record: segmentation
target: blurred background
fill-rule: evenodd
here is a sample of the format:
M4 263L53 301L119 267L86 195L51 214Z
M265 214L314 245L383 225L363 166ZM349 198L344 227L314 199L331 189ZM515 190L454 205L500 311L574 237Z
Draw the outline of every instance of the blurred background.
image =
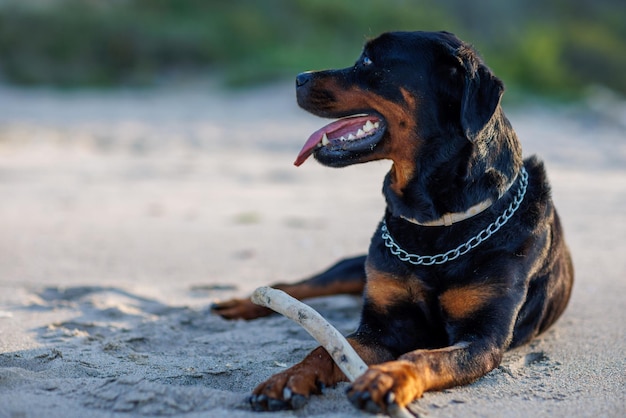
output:
M389 30L448 30L476 46L489 64L506 83L510 91L569 99L585 95L591 85L626 95L626 3L622 0L479 0L362 0L355 2L326 0L0 0L0 70L5 83L24 85L47 85L65 87L149 86L169 81L209 76L219 79L224 86L242 87L287 77L306 69L347 66L357 57L365 39Z
M595 194L594 172L608 185L626 184L626 2L622 0L359 0L0 0L0 285L7 282L114 283L182 284L236 282L240 287L298 278L340 257L365 251L373 226L384 209L379 186L389 166L388 160L331 171L311 160L298 170L291 164L307 137L325 122L296 107L293 77L301 71L353 65L366 39L388 30L449 30L476 47L507 86L505 109L521 140L525 155L538 154L548 163L557 202L570 229L589 229L579 199L597 204L595 218L614 206L579 188L587 180ZM620 189L602 195L623 209L626 196ZM283 255L286 246L297 250L297 257ZM347 227L351 234L336 234Z

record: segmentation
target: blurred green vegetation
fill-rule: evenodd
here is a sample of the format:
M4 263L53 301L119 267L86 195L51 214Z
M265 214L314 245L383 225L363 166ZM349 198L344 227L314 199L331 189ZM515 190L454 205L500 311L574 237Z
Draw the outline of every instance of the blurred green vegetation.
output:
M228 86L247 85L296 74L302 70L350 65L358 56L364 40L387 30L448 30L476 46L489 64L508 86L523 91L553 96L574 97L581 94L588 85L601 85L626 95L626 2L622 0L507 0L485 0L472 2L465 0L371 0L350 1L326 0L0 0L0 73L6 82L24 85L88 86L151 85L171 78L206 75L220 77Z

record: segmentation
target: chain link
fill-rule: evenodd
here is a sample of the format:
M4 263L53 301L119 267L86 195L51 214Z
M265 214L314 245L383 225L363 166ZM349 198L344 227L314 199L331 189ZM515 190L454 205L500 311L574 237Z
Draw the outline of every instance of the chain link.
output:
M423 265L428 266L442 264L456 259L476 247L496 233L513 215L516 212L524 198L528 183L528 174L523 166L521 172L520 185L517 193L510 205L495 221L466 242L453 249L443 253L431 256L423 256L409 253L400 247L395 241L388 230L385 219L383 219L381 230L381 236L384 241L385 245L393 255L397 256L401 261L410 263L414 265Z

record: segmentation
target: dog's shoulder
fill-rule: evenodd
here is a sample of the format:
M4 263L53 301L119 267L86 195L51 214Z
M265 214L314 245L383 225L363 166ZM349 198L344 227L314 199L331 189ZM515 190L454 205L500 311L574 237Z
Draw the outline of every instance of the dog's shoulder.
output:
M524 159L524 166L528 174L528 185L525 198L521 206L525 223L532 225L536 225L552 217L554 210L552 200L552 189L544 163L539 157L534 155Z

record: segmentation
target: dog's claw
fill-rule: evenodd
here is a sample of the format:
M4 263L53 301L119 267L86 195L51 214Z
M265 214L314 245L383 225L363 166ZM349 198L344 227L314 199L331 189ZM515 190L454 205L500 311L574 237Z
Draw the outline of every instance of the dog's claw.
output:
M253 410L258 412L269 411L274 411L287 410L291 408L291 406L289 402L283 400L271 398L263 394L259 395L251 395L248 400Z
M290 407L290 403L286 402L287 401L271 398L269 398L267 402L267 410L270 411L276 411L292 409Z
M286 387L283 390L283 398L285 401L289 401L291 398L293 394L293 393L290 388Z
M307 401L307 397L301 394L293 393L291 389L286 386L283 391L283 397L284 401L290 405L292 409L296 410L297 409L301 409L305 405Z
M263 395L251 395L248 397L248 401L250 405L254 411L260 412L265 410L263 399L264 398L266 399L267 397Z
M278 411L294 409L300 409L307 403L307 397L300 394L295 394L288 388L284 388L283 395L284 399L271 398L264 394L255 395L251 395L248 397L248 401L254 411L260 412L267 411Z
M367 412L373 414L378 414L382 412L381 408L371 399L370 399L363 405L362 409Z
M307 398L303 395L298 394L294 394L291 399L290 402L291 406L294 410L299 409L301 409L307 402Z
M380 407L373 401L369 392L353 391L352 392L352 388L348 388L348 398L351 403L358 409L363 410L370 413L376 414L381 412Z

